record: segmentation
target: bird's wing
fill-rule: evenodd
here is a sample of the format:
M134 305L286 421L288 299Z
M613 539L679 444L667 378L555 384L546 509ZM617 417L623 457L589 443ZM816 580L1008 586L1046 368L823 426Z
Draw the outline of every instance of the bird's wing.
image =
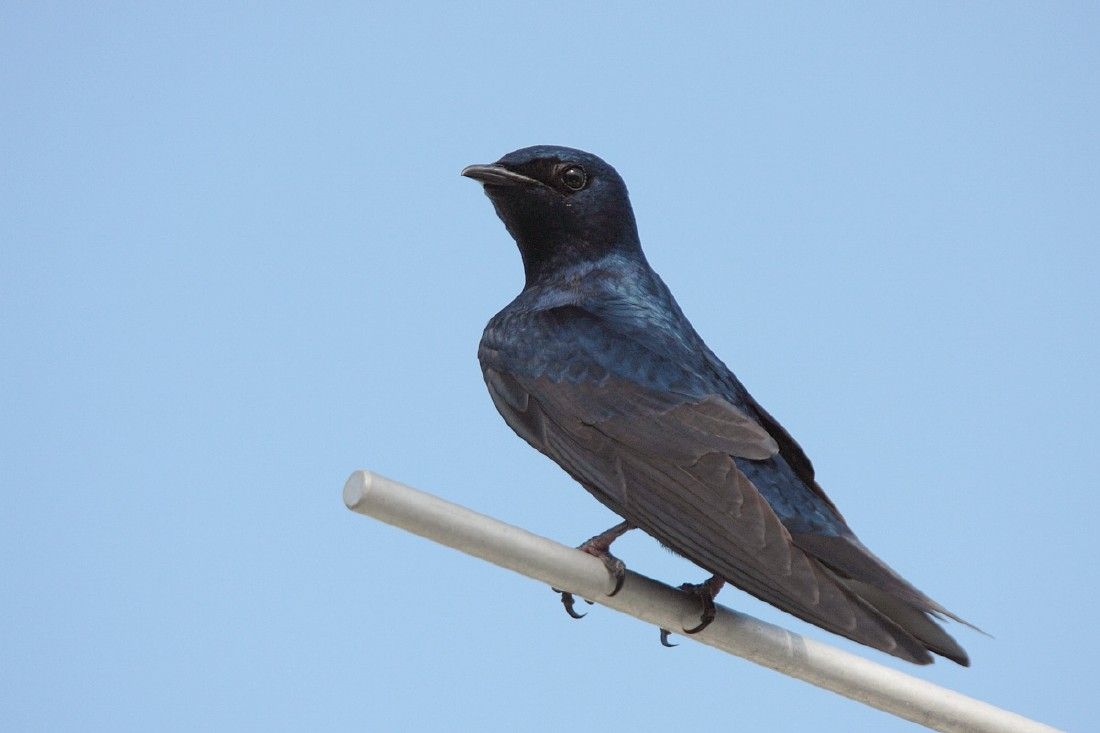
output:
M760 492L738 468L734 458L768 460L780 450L774 439L756 422L719 395L698 396L649 386L609 371L596 354L586 354L588 346L600 340L600 354L636 352L637 348L614 341L623 337L610 328L594 341L591 322L583 325L584 339L570 333L558 322L552 343L568 344L561 363L545 356L553 347L541 350L538 369L508 369L518 362L482 351L483 372L492 398L509 425L530 444L557 462L607 506L676 552L765 601L828 630L917 663L931 662L926 646L847 586L831 569L800 548ZM654 362L650 371L667 376L674 365Z

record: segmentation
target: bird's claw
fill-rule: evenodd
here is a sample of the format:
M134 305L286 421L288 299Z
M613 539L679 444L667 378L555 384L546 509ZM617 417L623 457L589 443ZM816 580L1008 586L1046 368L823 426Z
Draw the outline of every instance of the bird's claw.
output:
M622 589L626 578L626 567L624 562L612 555L607 553L599 557L614 581L614 588L607 594L609 597L614 596Z
M668 648L678 647L678 644L674 644L669 641L669 637L671 633L669 630L662 628L660 630L660 643L664 646Z
M622 588L626 578L626 566L622 561L605 551L601 554L595 554L583 546L580 549L595 555L603 562L614 582L613 589L608 593L608 597L616 595ZM575 596L571 593L553 587L553 590L561 595L561 601L566 611L571 618L578 619L585 617L586 613L580 613L575 610ZM584 599L587 604L592 605L592 601Z
M689 635L699 633L712 623L716 615L715 597L723 585L723 581L715 577L700 584L684 583L678 588L697 597L703 605L700 623L689 629L683 627L682 632Z
M609 549L612 542L633 527L625 521L600 534L594 536L580 545L577 549L601 560L614 582L612 590L607 594L609 597L617 594L623 586L626 578L626 567L623 562L611 554ZM561 595L561 601L568 615L575 619L583 618L586 614L578 613L575 609L575 598L571 593L554 588L553 590ZM584 599L586 603L592 605L592 601Z
M562 603L569 616L574 619L579 619L583 618L588 614L576 612L575 607L575 598L573 594L556 588L552 588L553 591L560 594ZM583 598L587 604L592 605L593 602Z
M697 584L683 583L679 588L700 598L703 604L702 620L699 624L691 628L682 628L682 633L690 635L698 633L707 627L714 620L716 613L716 607L710 591L705 584ZM660 643L664 646L670 648L679 646L668 641L671 633L668 629L660 628Z
M606 594L610 597L616 595L623 587L626 577L626 567L624 562L610 553L606 545L596 542L594 538L576 548L599 559L603 563L614 583L612 590Z

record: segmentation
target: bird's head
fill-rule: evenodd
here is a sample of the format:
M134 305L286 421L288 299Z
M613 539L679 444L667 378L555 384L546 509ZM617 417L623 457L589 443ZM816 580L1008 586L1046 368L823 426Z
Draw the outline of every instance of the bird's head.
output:
M536 146L513 151L491 165L470 165L462 171L462 175L481 182L496 211L521 251L529 284L565 267L599 259L613 252L640 253L636 224L625 184L614 168L595 155L571 148L552 146Z

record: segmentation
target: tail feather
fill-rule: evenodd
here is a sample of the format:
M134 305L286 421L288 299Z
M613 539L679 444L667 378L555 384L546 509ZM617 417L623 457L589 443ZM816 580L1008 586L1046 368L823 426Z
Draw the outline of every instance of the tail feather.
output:
M855 536L827 536L826 535L792 534L793 543L828 568L838 584L877 613L886 625L894 630L895 636L909 637L925 649L964 666L969 666L969 657L965 651L934 619L946 617L984 633L977 627L952 613L909 583L870 551Z
M951 612L916 588L875 555L854 536L830 536L806 534L792 534L793 543L835 571L841 577L859 581L882 592L886 598L891 597L917 610L941 617L945 617L985 634L980 628Z
M963 648L941 627L930 618L927 612L916 608L862 581L842 578L838 578L852 593L865 601L902 630L917 640L930 651L953 661L965 667L969 667L969 657Z

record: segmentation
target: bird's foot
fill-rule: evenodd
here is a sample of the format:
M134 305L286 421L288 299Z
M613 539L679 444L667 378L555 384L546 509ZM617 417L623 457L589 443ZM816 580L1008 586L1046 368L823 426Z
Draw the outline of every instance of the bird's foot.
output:
M576 548L601 560L607 569L614 582L613 589L606 595L613 596L621 590L626 577L626 567L623 562L610 553L610 546L619 536L632 529L632 525L625 521L604 532L590 538Z
M580 545L578 549L601 560L607 569L614 583L613 588L607 595L612 597L621 590L626 578L626 566L622 561L610 553L610 547L613 541L634 527L625 521L612 528L589 539ZM552 589L561 595L561 601L568 615L575 619L583 618L586 614L578 613L575 609L575 597L570 592ZM585 599L586 603L593 603Z
M724 581L716 576L713 576L702 584L685 583L679 586L679 589L696 596L702 602L703 606L700 623L689 629L683 627L682 632L689 635L698 633L707 627L714 619L716 615L716 608L714 600L724 585ZM666 647L674 647L679 645L669 642L670 631L661 627L660 632L660 643Z
M715 598L724 585L724 581L717 576L713 576L701 584L686 583L679 586L680 590L690 593L701 600L703 607L700 623L691 629L681 629L686 634L695 634L703 630L714 620L716 613Z
M605 550L601 552L597 550L589 549L582 545L579 549L600 559L606 568L614 583L611 591L607 593L607 596L614 596L621 590L626 578L626 566L621 560Z
M575 610L575 598L573 594L556 588L551 588L554 592L560 594L562 604L570 617L578 620L586 616L586 613L580 613ZM592 605L593 602L583 598L586 604Z

